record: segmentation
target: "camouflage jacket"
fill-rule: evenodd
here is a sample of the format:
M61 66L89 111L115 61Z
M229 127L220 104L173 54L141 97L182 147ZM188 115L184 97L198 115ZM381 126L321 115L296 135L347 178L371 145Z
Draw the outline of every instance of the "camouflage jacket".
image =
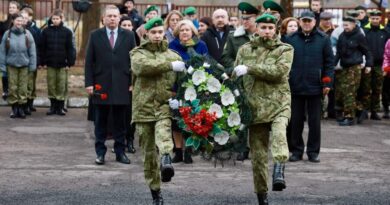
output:
M235 63L235 65L246 65L248 68L248 74L243 76L243 86L249 102L253 117L253 124L272 122L277 117L283 116L289 118L291 114L291 110L290 106L291 102L291 97L288 79L289 72L291 68L293 57L293 49L290 45L282 43L279 38L266 41L259 37L256 37L249 42L245 44L239 49Z
M140 44L141 45L130 52L131 62L131 68L133 72L133 87L132 110L132 122L151 122L172 117L171 116L168 100L172 95L172 88L176 79L176 73L172 71L171 61L181 60L181 57L176 53L169 49L166 40L159 44L154 44L147 40Z

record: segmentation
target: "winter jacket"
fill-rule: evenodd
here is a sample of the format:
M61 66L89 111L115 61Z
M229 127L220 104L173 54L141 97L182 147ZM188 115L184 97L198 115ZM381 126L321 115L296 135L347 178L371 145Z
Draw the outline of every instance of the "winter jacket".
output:
M169 42L167 43L171 43L175 38L175 35L174 37L172 29L168 28L165 32L165 36L167 41Z
M176 79L176 73L173 72L171 62L176 61L180 61L181 57L176 53L168 48L166 40L159 44L155 44L146 39L141 45L130 52L131 64L134 79L133 81L132 116L132 122L152 122L164 119L170 118L171 114L168 101L172 96L172 91L171 91Z
M243 76L243 84L245 92L248 98L249 105L251 109L253 120L252 124L265 123L272 122L275 118L283 116L283 117L290 118L291 112L291 95L288 80L288 76L293 60L293 49L290 45L283 43L278 39L266 40L260 37L255 37L250 42L243 45L238 51L236 60L234 65L246 65L248 68L248 74Z
M37 65L41 65L40 58L41 58L40 54L39 49L41 46L41 42L40 44L41 38L41 30L36 26L36 22L34 21L27 23L26 29L29 30L33 37L35 42L37 57Z
M12 19L11 15L8 15L7 19L5 21L1 22L0 23L0 39L2 39L5 32L11 28L12 23Z
M183 61L185 61L189 60L191 56L190 55L189 50L192 49L198 54L203 55L208 55L208 50L206 45L203 41L195 39L195 45L190 47L187 47L181 44L179 39L177 38L176 38L170 43L169 44L169 48L177 52L182 57Z
M201 38L206 44L210 55L212 57L218 62L222 64L222 60L221 59L225 44L226 43L230 28L227 24L224 28L224 32L221 38L220 32L216 30L217 29L213 26L208 28Z
M36 49L34 40L32 34L28 30L22 29L17 29L14 27L4 33L0 47L0 70L4 72L6 71L6 66L10 66L19 68L23 68L27 67L31 71L36 71ZM7 40L10 31L10 34L9 49L6 48ZM26 36L28 42L26 42Z
M366 36L367 42L373 57L373 65L376 66L381 66L383 62L384 49L387 41L390 37L388 32L385 30L384 26L380 25L379 27L373 26L369 22L364 28L364 29Z
M62 25L64 24L62 22L59 26L49 25L49 27L45 28L42 33L41 46L40 50L41 54L41 65L45 66L45 65L50 67L57 68L72 67L75 63L75 53L74 48L72 44L72 31Z
M227 41L224 48L221 60L222 65L226 68L228 68L233 67L236 57L238 51L241 46L250 41L250 38L251 34L247 33L242 25L234 31L229 34Z
M385 46L384 52L383 61L382 69L385 69L386 67L390 67L390 40L388 40ZM387 72L387 77L390 77L390 72Z
M291 89L292 95L321 95L323 87L332 87L334 72L334 56L329 37L324 33L319 31L315 28L309 35L304 34L301 29L286 38L286 42L294 47L294 58L292 67L290 73L289 81ZM330 82L323 83L323 79L327 77L330 78Z
M364 35L360 32L360 28L356 27L353 31L349 32L343 32L339 37L337 44L337 51L335 65L340 59L340 64L343 68L347 68L353 66L358 65L363 63L363 55L366 56L366 67L373 67L373 62L372 55L367 44L367 41Z

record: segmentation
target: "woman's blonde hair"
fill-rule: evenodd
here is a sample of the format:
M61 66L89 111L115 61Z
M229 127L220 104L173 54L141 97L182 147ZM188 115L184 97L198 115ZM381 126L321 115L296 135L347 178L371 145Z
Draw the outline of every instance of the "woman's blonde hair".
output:
M193 35L193 36L197 36L198 38L199 34L198 31L195 27L192 21L190 20L185 19L185 20L180 21L177 25L173 33L174 37L178 38L179 37L180 29L183 25L187 25L191 28Z
M171 10L173 11L170 11L165 19L164 24L164 29L167 30L168 30L169 26L169 22L171 17L173 17L171 16L175 14L178 15L180 18L181 21L183 19L183 15L179 12L181 11L175 10Z

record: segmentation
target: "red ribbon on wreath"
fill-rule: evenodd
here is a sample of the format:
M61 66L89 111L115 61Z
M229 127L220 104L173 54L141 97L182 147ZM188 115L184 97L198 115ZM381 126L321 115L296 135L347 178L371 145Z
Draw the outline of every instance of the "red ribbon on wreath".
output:
M192 108L190 107L180 107L179 111L185 123L190 131L205 138L207 138L209 133L212 129L213 125L217 118L215 114L211 114L206 111L208 110L203 109L198 113L194 115L191 115Z

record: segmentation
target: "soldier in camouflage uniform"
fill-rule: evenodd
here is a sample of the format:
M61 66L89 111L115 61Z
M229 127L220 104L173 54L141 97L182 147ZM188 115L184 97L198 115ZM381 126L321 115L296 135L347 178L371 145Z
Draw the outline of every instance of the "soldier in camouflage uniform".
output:
M352 17L344 17L343 22L344 32L339 37L337 44L337 51L335 65L340 59L340 64L343 68L336 72L336 104L342 105L344 116L343 120L339 122L339 126L344 126L353 125L355 122L355 111L360 110L357 100L356 102L358 88L360 84L361 70L361 65L363 61L363 55L366 56L366 68L364 72L371 69L372 63L372 56L370 52L365 38L356 24L356 20Z
M385 45L389 37L389 33L386 31L384 26L380 24L382 17L382 12L378 10L374 10L369 12L370 16L370 21L364 28L368 45L372 54L373 58L373 66L371 72L365 75L361 82L364 86L365 90L364 95L365 103L365 107L364 107L367 111L371 111L370 119L375 120L382 120L377 113L380 111L380 98L382 91L383 78L382 67Z
M282 43L276 33L276 25L277 19L273 16L269 14L264 14L256 19L259 31L259 36L257 36L248 43L243 45L238 52L233 75L243 76L243 85L246 92L251 94L248 99L253 115L253 121L249 128L249 141L252 161L255 191L257 193L259 204L268 204L267 194L268 190L267 184L268 180L268 148L270 144L274 163L273 182L273 191L282 191L286 186L284 178L284 164L288 159L289 152L287 144L286 133L287 125L291 114L291 110L290 106L291 102L290 91L288 80L288 75L292 64L293 56L293 49L290 45Z
M136 124L136 130L140 138L143 157L145 179L152 193L154 204L163 204L163 200L160 191L160 183L159 162L157 156L157 145L161 160L161 180L164 182L169 182L175 173L171 161L170 154L173 148L172 134L171 129L171 115L168 101L172 95L171 92L176 79L175 71L179 72L185 70L185 65L180 56L174 52L168 49L168 44L164 39L164 30L162 18L153 18L145 24L148 39L130 53L131 59L131 66L133 73L133 87L132 122Z
M226 69L227 73L231 74L233 67L234 63L238 51L241 46L246 43L249 42L253 35L256 31L256 24L255 20L260 11L252 5L246 2L241 2L238 6L238 8L241 12L242 25L235 30L230 33L227 39L222 56L221 60L222 64ZM248 159L249 151L249 148L248 148L237 156L237 160L241 160Z

